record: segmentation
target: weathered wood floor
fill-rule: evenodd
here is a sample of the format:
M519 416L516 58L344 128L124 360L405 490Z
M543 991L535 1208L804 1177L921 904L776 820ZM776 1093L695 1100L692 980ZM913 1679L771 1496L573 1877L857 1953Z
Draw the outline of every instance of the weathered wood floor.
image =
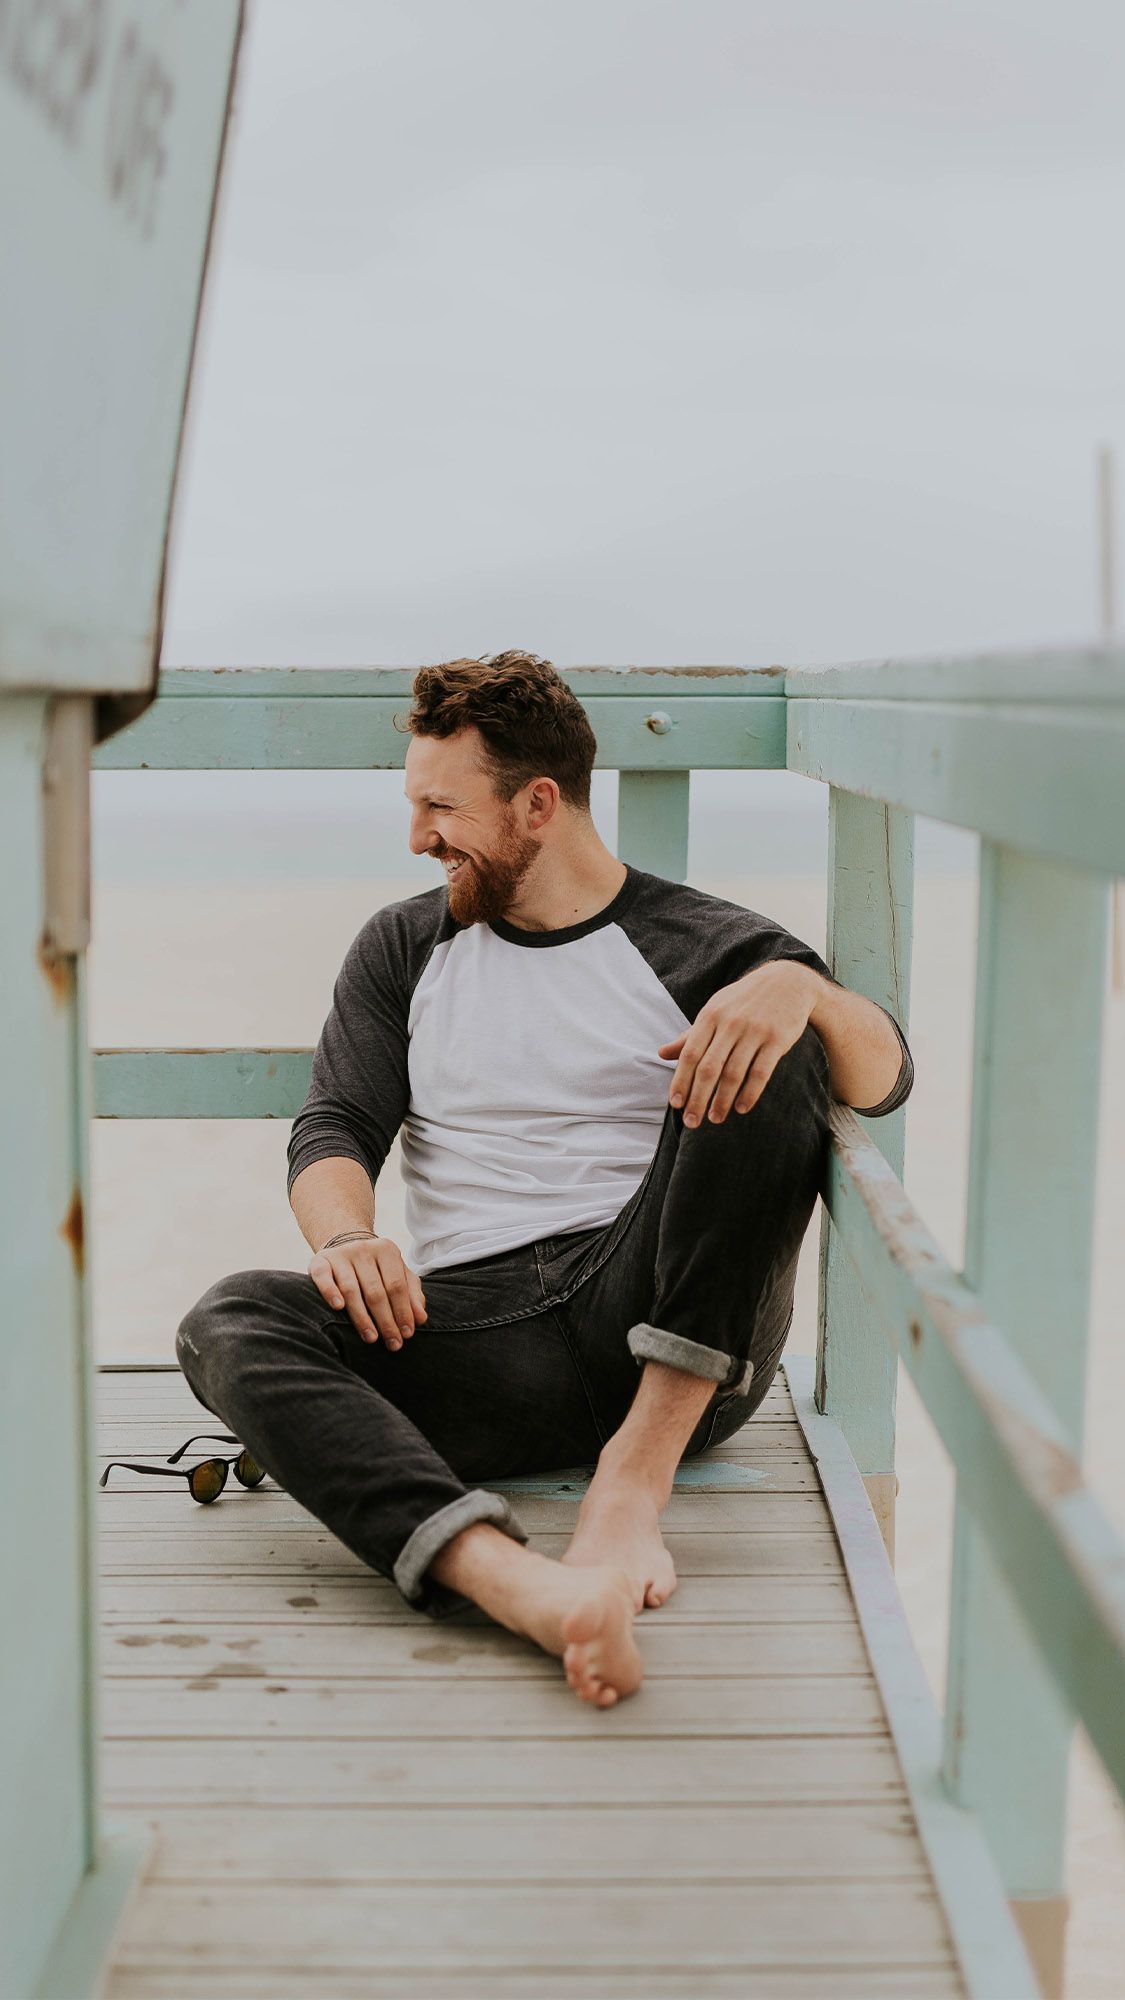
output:
M780 1379L743 1435L710 1456L707 1490L680 1488L665 1517L682 1584L670 1604L640 1621L648 1678L638 1696L605 1714L579 1704L538 1651L484 1622L424 1620L277 1489L229 1489L212 1509L197 1508L182 1484L120 1475L98 1499L102 1572L104 1780L109 1818L147 1818L156 1832L148 1869L119 1940L107 2000L346 2000L599 2000L599 1996L768 1996L768 2000L942 2000L965 1993L860 1633L833 1528L787 1388ZM201 1413L178 1374L108 1373L99 1378L101 1453L157 1460L192 1432ZM557 1491L521 1494L515 1503L537 1546L561 1553L576 1503Z

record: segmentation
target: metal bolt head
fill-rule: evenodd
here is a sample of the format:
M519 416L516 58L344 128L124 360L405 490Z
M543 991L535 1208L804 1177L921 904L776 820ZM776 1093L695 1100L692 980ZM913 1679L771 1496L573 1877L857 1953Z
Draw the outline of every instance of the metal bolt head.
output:
M672 718L664 711L657 710L645 717L645 725L653 734L662 735L669 733L673 726Z

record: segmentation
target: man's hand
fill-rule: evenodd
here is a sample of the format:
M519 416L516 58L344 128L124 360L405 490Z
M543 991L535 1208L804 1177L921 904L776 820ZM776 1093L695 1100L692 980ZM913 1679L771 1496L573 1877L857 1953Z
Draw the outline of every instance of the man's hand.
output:
M331 1309L340 1310L346 1305L350 1320L364 1340L370 1344L382 1336L389 1351L397 1351L427 1316L424 1296L419 1278L408 1268L397 1245L385 1236L343 1243L314 1253L307 1270Z
M740 1114L751 1109L763 1092L780 1058L797 1042L809 1022L817 995L817 974L795 961L776 961L760 967L712 995L700 1011L690 1030L658 1049L661 1058L679 1057L670 1087L669 1102L675 1109L683 1105L685 1126L698 1126L710 1105L709 1122L722 1123L733 1105Z

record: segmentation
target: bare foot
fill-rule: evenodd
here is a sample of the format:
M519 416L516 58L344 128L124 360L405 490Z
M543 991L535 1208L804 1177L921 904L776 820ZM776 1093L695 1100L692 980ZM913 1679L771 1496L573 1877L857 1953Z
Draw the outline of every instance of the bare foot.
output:
M561 1559L564 1564L581 1567L608 1566L624 1570L630 1582L635 1610L661 1606L676 1588L677 1579L671 1555L663 1542L655 1499L642 1485L604 1475L596 1475L579 1509L578 1521L569 1547Z
M521 1573L521 1589L513 1623L546 1650L562 1657L568 1683L579 1698L604 1709L637 1690L641 1683L644 1669L633 1638L634 1607L629 1579L620 1571L604 1566L575 1573L546 1558L535 1558Z

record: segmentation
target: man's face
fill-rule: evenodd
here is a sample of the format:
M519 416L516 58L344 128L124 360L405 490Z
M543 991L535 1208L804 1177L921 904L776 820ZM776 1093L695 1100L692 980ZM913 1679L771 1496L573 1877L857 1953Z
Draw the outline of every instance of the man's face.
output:
M448 738L414 737L407 749L405 794L412 807L410 846L414 854L429 854L446 868L450 913L459 924L486 923L505 916L541 846L522 826L517 806L499 799L482 761L483 743L477 730L469 727Z

